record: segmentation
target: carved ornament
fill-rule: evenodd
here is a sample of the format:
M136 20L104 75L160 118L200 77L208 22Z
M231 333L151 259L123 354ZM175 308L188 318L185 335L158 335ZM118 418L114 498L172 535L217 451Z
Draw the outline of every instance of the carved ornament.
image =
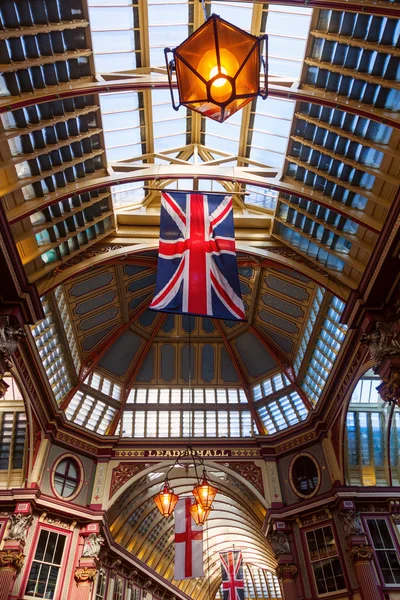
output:
M291 553L289 542L287 537L284 532L275 530L269 534L267 539L270 545L275 556L286 555Z
M282 564L284 565L279 565L276 569L276 574L279 580L280 579L293 579L296 575L298 571L296 565L292 564Z
M94 567L78 567L80 568L76 568L74 575L75 580L77 584L81 583L90 582L90 583L94 581L97 571L98 570Z
M70 267L71 267L91 258L117 250L121 249L123 247L120 245L108 245L106 246L96 246L80 253L75 257L70 259L58 267L53 271L53 275L56 275L61 272Z
M7 367L12 368L11 357L17 349L19 341L27 335L22 327L15 327L11 324L8 316L0 316L0 355L3 359Z
M33 519L32 515L12 514L9 519L9 530L6 536L5 535L5 540L17 540L25 542L27 532L31 524Z
M11 567L15 569L20 569L24 562L25 556L21 551L15 550L4 550L0 552L0 569L6 567Z
M9 386L5 382L1 373L0 375L0 399L4 397Z
M98 557L103 543L105 541L103 537L95 533L92 533L85 539L82 557L88 558L87 557L93 558Z
M391 322L377 321L375 325L375 330L369 334L365 333L361 335L360 342L368 347L371 359L375 362L374 372L377 373L382 362L387 358L394 355L400 355L400 339L399 322Z
M349 551L349 553L350 557L354 560L371 560L373 556L373 550L371 546L362 544L357 546L353 546Z
M353 535L359 535L365 533L363 527L361 519L359 512L352 510L353 511L341 512L339 513L344 530L345 536L346 538Z

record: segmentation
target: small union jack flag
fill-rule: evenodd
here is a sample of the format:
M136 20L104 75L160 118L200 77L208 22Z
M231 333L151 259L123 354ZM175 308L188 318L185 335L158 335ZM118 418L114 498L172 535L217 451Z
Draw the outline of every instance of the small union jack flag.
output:
M230 550L220 554L222 578L222 584L223 600L244 600L244 591L243 568L242 555L241 551L234 550Z
M244 304L241 298L236 258L232 202L232 197L208 194L175 192L171 193L163 192L161 206L159 253L155 295L150 306L151 309L166 312L190 314L230 320L245 320Z

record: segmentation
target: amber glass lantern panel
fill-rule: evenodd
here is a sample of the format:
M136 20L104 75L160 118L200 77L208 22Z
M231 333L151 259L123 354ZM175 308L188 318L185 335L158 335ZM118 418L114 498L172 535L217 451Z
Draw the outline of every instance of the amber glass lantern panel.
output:
M204 115L221 122L241 108L259 94L260 70L260 40L213 14L200 28L174 51L175 65L180 103Z

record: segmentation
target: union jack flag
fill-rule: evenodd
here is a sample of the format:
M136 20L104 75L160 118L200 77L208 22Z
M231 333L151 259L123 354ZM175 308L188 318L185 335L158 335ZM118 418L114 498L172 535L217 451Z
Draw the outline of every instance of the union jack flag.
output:
M208 194L175 192L171 193L163 192L161 204L159 255L155 294L150 309L166 312L191 314L223 319L245 320L244 304L241 298L235 248L232 197Z
M244 600L244 589L243 570L242 555L241 551L234 550L230 550L220 554L222 578L222 584L223 600Z

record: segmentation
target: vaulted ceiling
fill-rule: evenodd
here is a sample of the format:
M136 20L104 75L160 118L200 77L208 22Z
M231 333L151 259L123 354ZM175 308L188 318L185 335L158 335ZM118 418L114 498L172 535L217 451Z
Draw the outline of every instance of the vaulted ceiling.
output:
M206 7L256 35L269 33L269 99L257 99L222 125L171 105L162 48L177 45L204 21L201 3L182 0L172 3L155 0L116 4L91 0L20 2L7 0L0 6L0 75L1 153L0 183L3 206L29 279L39 286L46 318L32 330L56 400L72 421L96 432L132 436L136 432L161 434L164 413L143 427L132 419L142 389L169 390L168 403L175 387L184 390L188 384L188 364L192 360L191 383L199 389L237 389L236 433L273 434L305 419L321 397L347 330L339 322L349 292L359 288L380 237L389 235L391 213L398 194L399 152L399 10L395 2L351 2L344 12L342 1L301 3L206 2ZM241 324L158 315L147 310L154 284L160 205L160 187L228 191L233 197L241 286L249 322ZM169 420L168 435L184 435L184 422L177 428ZM215 419L224 418L215 401ZM206 416L198 431L207 434ZM167 401L157 392L158 405Z

